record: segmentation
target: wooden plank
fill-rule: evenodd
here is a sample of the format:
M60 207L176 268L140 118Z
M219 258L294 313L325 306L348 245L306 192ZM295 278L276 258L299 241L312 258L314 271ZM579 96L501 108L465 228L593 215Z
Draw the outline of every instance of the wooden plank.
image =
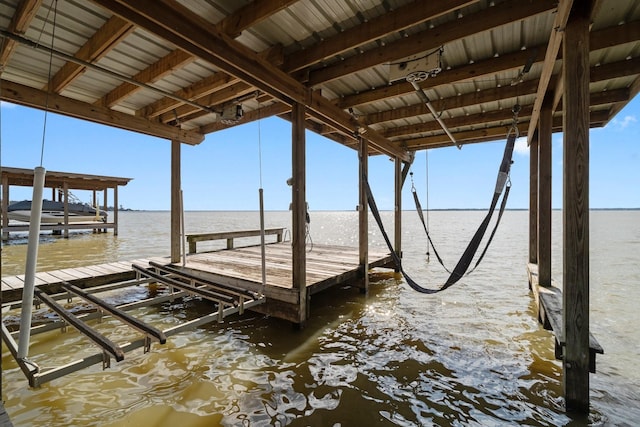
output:
M538 280L538 266L535 264L528 264L528 272L531 288L534 293L534 298L539 309L539 319L545 329L551 330L554 334L555 338L555 355L557 359L563 360L563 347L567 344L563 332L563 317L562 313L563 309L562 292L553 282L551 286L541 286ZM591 373L596 373L596 354L604 354L604 350L597 340L594 335L589 333L589 369Z
M260 236L260 230L239 230L237 231L226 231L220 232L200 233L186 234L188 242L194 241L195 242L211 240L222 240L230 238L236 238ZM283 234L284 228L279 228L269 228L264 231L265 235Z
M51 275L60 281L65 281L74 280L78 278L77 276L70 274L67 272L63 270L57 270L48 272Z
M20 289L24 287L24 277L22 276L7 276L2 278L2 283L10 288L15 289Z
M47 272L40 272L36 273L36 277L41 280L47 284L57 283L61 282L59 278Z

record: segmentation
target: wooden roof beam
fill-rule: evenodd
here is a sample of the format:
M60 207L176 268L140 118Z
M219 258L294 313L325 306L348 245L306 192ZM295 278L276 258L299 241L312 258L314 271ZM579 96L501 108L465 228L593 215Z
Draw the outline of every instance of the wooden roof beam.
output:
M42 0L22 0L18 5L14 14L8 27L8 31L16 34L23 35L26 31L41 5ZM2 44L0 42L0 70L7 63L16 46L16 41L5 38Z
M484 127L479 129L455 133L456 140L464 145L474 143L493 141L506 138L510 126L495 126L491 127ZM441 135L403 140L402 143L406 145L408 149L414 151L424 149L451 147L450 140L446 134ZM590 117L591 127L600 127L609 119L610 115L609 110L591 112ZM553 128L554 132L562 131L562 116L554 117ZM521 138L525 136L528 128L528 120L518 124L518 126Z
M79 101L53 93L48 93L42 90L32 88L9 81L2 80L0 99L26 106L50 111L72 117L82 119L96 123L108 125L165 139L177 140L193 145L201 143L205 136L197 132L183 130L179 128L158 123L151 122L144 118L134 116L102 107Z
M231 85L226 85L222 88L210 94L196 98L196 102L214 108L219 105L233 100L256 91L255 88L243 82L239 81ZM169 123L177 119L181 121L185 121L192 120L210 113L210 111L205 111L189 105L182 105L161 115L159 118L162 123Z
M447 43L498 27L522 19L554 9L558 0L538 0L534 2L523 2L519 0L510 0L497 7L492 7L450 22L444 23L432 29L429 29L402 39L348 58L333 65L310 72L308 84L312 86L331 81L356 72L382 64L398 60L408 56L435 49Z
M201 80L188 87L179 90L173 93L174 95L194 101L198 99L237 83L239 80L234 77L222 72L218 72ZM154 118L170 111L184 104L176 100L169 98L163 98L151 104L136 111L136 115L149 118Z
M436 111L450 110L493 101L499 99L505 99L534 94L537 88L537 81L531 80L526 81L514 86L509 85L467 93L462 95L439 99L435 99L431 101L433 106ZM431 115L430 111L423 102L393 109L381 111L364 116L363 121L368 124L373 124L396 120L421 115Z
M148 84L153 83L168 75L175 70L181 68L197 59L181 50L176 49L145 69L136 74L133 79L139 82ZM131 96L143 88L128 82L124 82L94 103L97 105L111 107L129 96Z
M452 132L456 128L474 126L482 126L494 122L505 122L512 119L513 114L510 108L503 108L505 109L451 118L442 120ZM435 131L440 133L441 127L434 119L425 123L416 124L392 128L380 133L389 138L394 138ZM619 89L596 93L592 93L590 97L590 105L592 106L623 102L629 102L629 89ZM533 108L533 104L522 105L519 115L520 122L531 115Z
M292 108L288 105L280 102L275 102L273 104L256 109L249 112L245 113L241 120L234 124L224 124L220 122L217 122L205 125L201 127L201 131L206 134L222 130L244 124L254 121L282 114L289 112Z
M298 1L299 0L262 0L260 1L254 1L242 7L224 19L216 25L218 31L225 33L233 38L237 38L241 34L243 30L252 26L268 18L272 15L284 9Z
M502 100L536 93L538 85L537 80L528 80L513 86L505 86L478 91L457 96L433 100L432 103L435 109L439 111L447 109L456 109L498 100ZM640 57L590 68L590 79L591 83L627 76L640 74ZM372 113L363 117L363 121L369 125L421 115L431 115L430 110L422 103L399 108ZM550 85L555 86L554 80L560 76L553 75ZM593 98L599 94L592 94ZM619 91L606 91L611 93Z
M95 0L95 2L141 27L159 36L192 54L201 58L228 73L237 77L282 101L290 105L296 102L306 105L310 111L321 117L323 122L346 134L352 134L358 126L350 115L334 105L327 99L313 92L295 79L262 59L259 55L212 27L210 23L173 0L154 1L150 0L141 0L133 3L122 0ZM394 157L408 158L408 153L371 129L367 129L365 138L374 146Z
M533 110L532 116L527 133L530 137L533 135L537 126L545 94L549 89L549 85L554 66L558 56L562 40L562 33L566 25L573 4L573 0L559 0L558 9L556 14L546 50L541 74ZM532 142L529 138L528 143Z
M542 61L546 53L545 46L532 46L527 49L503 54L496 58L492 57L448 70L439 74L428 81L431 89L438 86L479 77L483 75L490 75L507 70L519 68L531 57L532 53L537 51L534 62ZM640 40L640 21L635 21L622 25L618 25L590 33L590 46L592 51L611 47L612 40L617 45ZM414 88L406 82L399 82L344 97L337 102L339 106L346 109L352 107L414 92ZM597 72L600 67L596 67L593 71Z
M218 28L233 37L237 37L245 29L266 18L292 3L292 0L272 0L251 3L225 18L218 24ZM194 61L196 57L181 50L177 49L167 55L134 76L134 80L144 83L152 83L164 77L176 69L181 68ZM125 82L100 99L96 104L110 107L140 90L139 86ZM266 50L264 54L268 56L270 62L277 62L282 50L280 45ZM168 103L173 105L168 110L184 104L172 99ZM159 114L150 114L149 117L154 117ZM218 88L214 82L212 89Z
M112 16L103 26L86 41L84 45L73 55L80 60L92 63L105 56L109 51L129 34L133 31L134 26L128 22L116 16ZM85 67L79 64L72 62L66 62L51 79L48 85L42 89L59 93L75 79L85 71Z
M424 90L436 88L438 86L470 80L486 75L490 75L507 70L520 68L532 56L532 50L519 50L514 52L478 61L473 64L468 64L448 70L428 79L425 83L430 86ZM338 105L342 108L347 108L408 94L416 92L411 84L403 81L389 85L352 95L346 96L338 100ZM536 58L543 58L544 52L537 51Z
M394 33L430 20L479 1L480 0L456 0L435 2L431 0L418 0L372 19L362 24L348 29L317 44L303 50L295 52L286 58L283 69L289 72L296 71L330 57Z

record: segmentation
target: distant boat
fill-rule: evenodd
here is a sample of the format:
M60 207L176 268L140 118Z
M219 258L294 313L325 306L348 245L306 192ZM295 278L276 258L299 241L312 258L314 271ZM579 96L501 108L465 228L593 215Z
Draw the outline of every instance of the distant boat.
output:
M100 210L98 211L93 207L85 203L80 203L70 202L68 205L68 223L75 223L100 222L106 222L107 218L107 212ZM43 200L41 223L46 224L60 224L64 223L64 203L60 201ZM32 202L28 200L16 202L9 205L7 211L7 217L13 220L25 222L29 222L31 217L31 208Z

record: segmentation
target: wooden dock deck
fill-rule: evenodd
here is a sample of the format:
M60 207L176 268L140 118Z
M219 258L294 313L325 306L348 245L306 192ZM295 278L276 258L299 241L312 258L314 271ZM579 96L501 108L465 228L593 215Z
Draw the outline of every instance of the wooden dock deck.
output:
M248 246L186 255L185 262L171 264L167 256L109 263L35 273L36 299L45 304L58 314L60 318L32 327L31 335L72 325L94 342L102 351L69 364L44 371L17 357L16 331L11 332L2 322L2 337L26 375L31 386L36 386L90 365L99 363L108 368L112 355L118 361L123 360L127 352L143 347L145 352L150 351L151 341L166 342L166 337L216 321L221 322L226 317L248 309L295 322L299 319L299 290L292 284L292 247L290 243L280 241L266 245L266 285L262 284L261 246ZM359 249L315 244L306 252L306 290L308 297L332 286L354 282L365 274L359 263ZM137 307L155 305L188 295L195 295L212 302L212 312L161 332L124 312ZM151 299L112 306L94 295L108 290L121 289L155 281L165 284L167 291ZM106 312L142 333L142 337L129 343L117 345L85 323ZM24 285L24 274L2 277L3 308L20 306ZM66 305L62 306L55 301L65 298L71 302L71 294L96 306L96 312L75 316ZM370 268L391 266L392 258L388 253L369 251Z
M261 257L260 246L248 246L216 251L191 254L186 255L186 265L177 262L174 266L221 285L241 287L253 291L262 292L261 273ZM108 263L36 273L35 285L48 293L64 292L62 284L66 282L86 288L134 279L136 274L132 267L133 263L148 268L150 261L161 264L169 264L169 257L155 257ZM307 267L306 284L308 292L312 295L332 286L353 281L364 276L359 267L358 249L346 247L315 244L307 253ZM267 282L264 293L267 298L289 303L295 302L295 292L292 286L292 252L290 242L278 242L266 245L266 276ZM24 284L24 275L2 276L1 283L2 298L4 303L20 301ZM389 266L392 262L391 255L381 251L369 251L369 264L371 268Z

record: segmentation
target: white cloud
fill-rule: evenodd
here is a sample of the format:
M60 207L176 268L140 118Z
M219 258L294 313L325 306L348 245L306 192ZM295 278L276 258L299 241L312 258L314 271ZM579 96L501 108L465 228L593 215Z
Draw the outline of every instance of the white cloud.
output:
M624 129L633 124L637 122L637 120L635 116L631 115L628 115L621 119L614 118L611 123L615 128L620 129Z
M521 137L516 140L514 148L514 152L518 154L526 156L529 155L529 151L530 151L529 147L527 143L527 138L525 137Z

